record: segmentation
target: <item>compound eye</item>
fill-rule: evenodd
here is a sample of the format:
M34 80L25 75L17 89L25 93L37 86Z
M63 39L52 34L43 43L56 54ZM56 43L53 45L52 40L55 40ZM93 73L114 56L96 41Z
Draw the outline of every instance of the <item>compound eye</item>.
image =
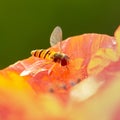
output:
M61 61L61 65L64 66L66 66L67 65L67 61L64 57Z

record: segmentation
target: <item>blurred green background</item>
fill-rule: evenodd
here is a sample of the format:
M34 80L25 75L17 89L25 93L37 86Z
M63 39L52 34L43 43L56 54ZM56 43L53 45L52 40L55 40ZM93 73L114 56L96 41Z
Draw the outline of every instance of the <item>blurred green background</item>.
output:
M58 0L60 1L55 0L49 1L51 0L45 1L47 0L41 1L43 0L7 0L3 1L1 0L0 3L0 69L1 69L19 60L26 58L30 56L30 52L32 49L41 48L45 48L49 47L49 38L52 31L55 26L60 25L63 30L64 35L64 39L70 36L78 35L79 34L95 32L96 33L103 33L107 34L112 35L114 31L120 23L120 2L119 0L115 1L109 0Z

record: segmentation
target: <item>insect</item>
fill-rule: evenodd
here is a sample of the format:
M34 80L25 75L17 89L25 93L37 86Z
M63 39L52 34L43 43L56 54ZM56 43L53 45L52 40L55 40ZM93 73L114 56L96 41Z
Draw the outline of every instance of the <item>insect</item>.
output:
M56 52L49 49L45 49L35 50L31 51L31 53L33 56L48 60L51 60L56 63L60 63L62 67L63 66L67 66L69 62L69 57L65 54L61 52L61 47L62 35L62 31L60 27L58 26L56 27L55 27L50 37L50 45L52 46L56 45L59 41L60 42L59 46L60 52Z
M58 42L59 44L59 52L56 52L50 49L38 49L31 51L32 56L47 60L49 60L55 63L54 65L53 63L53 66L49 69L48 74L50 74L52 70L55 66L56 64L57 63L58 63L62 66L66 66L66 68L69 63L69 57L65 54L62 52L62 43L61 45L62 39L62 29L58 26L56 26L51 34L50 39L50 45L53 46L57 44Z

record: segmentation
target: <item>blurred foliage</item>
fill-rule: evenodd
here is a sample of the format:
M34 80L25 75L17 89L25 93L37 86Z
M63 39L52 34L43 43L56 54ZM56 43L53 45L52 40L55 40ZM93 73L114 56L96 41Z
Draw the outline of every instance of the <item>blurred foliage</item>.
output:
M21 59L23 59L30 56L30 52L32 49L41 48L45 48L49 47L49 38L52 31L55 26L60 25L63 30L64 35L64 39L70 36L72 36L85 33L103 33L107 34L112 35L114 31L120 23L120 2L119 0L115 1L101 0L102 1L93 0L89 1L85 0L60 0L58 1L54 0L50 1L30 0L7 0L3 1L0 1L0 42L1 40L0 49L0 53L1 57L0 62L0 67L1 69Z

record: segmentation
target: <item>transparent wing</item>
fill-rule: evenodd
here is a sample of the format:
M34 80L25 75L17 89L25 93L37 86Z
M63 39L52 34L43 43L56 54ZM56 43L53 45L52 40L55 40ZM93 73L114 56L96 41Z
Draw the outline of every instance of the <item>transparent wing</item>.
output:
M51 34L50 39L50 45L53 46L57 44L58 42L62 41L62 29L58 26L56 26Z

